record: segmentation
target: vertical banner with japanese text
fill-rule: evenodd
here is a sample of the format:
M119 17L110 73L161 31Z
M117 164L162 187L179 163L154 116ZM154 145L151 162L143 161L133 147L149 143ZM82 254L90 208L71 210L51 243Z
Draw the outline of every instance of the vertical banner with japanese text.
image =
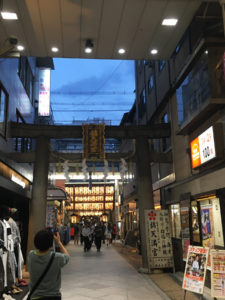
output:
M82 128L83 132L83 158L88 159L104 159L105 157L105 148L104 150L105 144L105 125L103 124L98 125L94 124L83 124Z
M145 210L147 245L149 269L160 268L171 268L174 266L173 259L172 246L170 228L169 218L169 214L168 210Z
M225 299L225 250L211 250L211 295L212 297Z
M192 246L190 245L188 249L188 253L185 270L183 281L183 289L194 292L195 293L203 294L206 273L209 248L205 248L196 246Z

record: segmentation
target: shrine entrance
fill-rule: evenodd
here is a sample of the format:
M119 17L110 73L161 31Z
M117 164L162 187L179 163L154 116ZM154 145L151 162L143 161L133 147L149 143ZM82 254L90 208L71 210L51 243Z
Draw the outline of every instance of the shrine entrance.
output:
M11 137L36 139L36 151L24 153L11 153L10 158L18 162L29 163L34 163L34 173L32 195L30 207L29 232L28 250L33 248L33 235L39 230L45 227L46 215L46 203L48 183L48 177L49 163L58 163L62 158L66 161L82 162L83 171L87 173L87 169L85 165L88 160L99 162L104 162L104 167L107 167L108 162L113 161L127 160L131 161L135 164L136 172L137 196L138 207L139 211L142 254L142 262L143 268L147 270L148 265L147 256L146 234L145 221L145 210L154 208L152 189L151 171L150 162L171 162L171 158L170 154L151 152L149 148L149 139L158 139L165 138L170 136L170 124L157 124L149 126L142 125L136 126L105 126L97 142L94 140L98 136L98 132L92 128L92 135L84 134L84 127L80 126L66 126L44 125L20 124L11 122L10 127ZM100 193L100 187L95 189L95 195L89 192L87 187L71 186L67 185L66 187L72 197L71 211L78 211L80 215L86 211L86 214L93 212L97 206L102 215L110 215L110 211L114 209L114 202L111 198L111 187L105 184L104 199ZM87 142L87 147L83 149L83 153L59 153L50 149L50 139L63 139L65 138L82 139ZM104 153L104 138L110 138L119 139L123 141L133 141L134 146L132 151L115 153ZM95 156L97 147L101 151ZM76 197L80 197L80 203L76 202ZM78 193L76 193L76 188L79 188ZM84 197L87 197L85 204Z

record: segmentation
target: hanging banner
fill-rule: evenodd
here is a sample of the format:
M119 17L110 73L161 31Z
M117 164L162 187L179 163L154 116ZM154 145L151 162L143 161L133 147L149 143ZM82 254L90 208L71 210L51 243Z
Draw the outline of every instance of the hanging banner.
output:
M39 96L38 111L38 115L41 116L49 116L50 114L50 69L46 68L40 68L39 73Z
M183 281L183 289L191 291L195 293L203 294L207 264L209 250L210 249L201 247L193 246L189 246L188 250L188 254L186 264L184 276Z
M174 266L173 261L172 245L170 229L169 214L168 210L145 210L145 221L146 227L147 245L148 259L149 269L158 268L170 268Z
M225 299L225 250L211 250L211 295L212 297Z
M104 159L105 157L105 148L104 150L105 142L105 125L103 124L98 125L94 124L86 125L88 124L83 124L82 128L83 132L83 158L87 159Z
M183 259L185 259L187 258L188 248L190 244L190 229L189 218L190 204L190 200L182 200L180 203L180 209L181 227L182 246L183 252Z

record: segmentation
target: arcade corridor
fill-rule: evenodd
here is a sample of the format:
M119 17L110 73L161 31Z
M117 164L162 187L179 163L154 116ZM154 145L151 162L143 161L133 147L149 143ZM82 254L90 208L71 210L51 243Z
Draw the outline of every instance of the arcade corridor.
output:
M97 299L101 300L105 299L112 300L138 300L136 299L148 300L155 299L153 300L170 299L149 279L148 275L139 274L124 258L120 256L112 246L106 247L104 244L99 254L93 246L90 252L84 253L82 246L75 246L71 243L68 247L71 256L69 264L63 268L62 277L62 298L65 300L90 300Z

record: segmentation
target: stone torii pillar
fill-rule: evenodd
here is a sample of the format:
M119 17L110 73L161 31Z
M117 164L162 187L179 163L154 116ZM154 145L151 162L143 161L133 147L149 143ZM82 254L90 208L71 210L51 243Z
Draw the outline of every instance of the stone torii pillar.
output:
M46 220L46 204L47 198L48 180L49 158L49 138L41 136L36 139L36 149L34 167L33 179L32 196L30 204L30 216L29 220L28 243L28 251L34 248L33 240L36 233L40 230L45 228Z
M137 193L138 197L139 217L140 228L142 259L142 268L138 271L148 273L148 266L147 245L147 241L145 223L145 209L154 209L153 195L152 188L152 182L151 171L149 151L149 145L147 137L140 136L136 138L136 160L137 182Z

